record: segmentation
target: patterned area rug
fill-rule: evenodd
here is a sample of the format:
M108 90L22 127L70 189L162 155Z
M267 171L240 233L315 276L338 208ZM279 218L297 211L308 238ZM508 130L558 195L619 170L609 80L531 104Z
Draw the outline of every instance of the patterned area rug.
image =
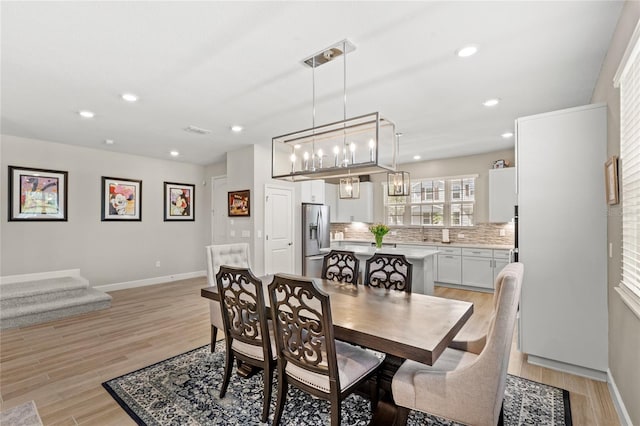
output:
M244 380L233 373L225 398L219 399L219 390L224 368L224 342L218 342L215 352L210 354L208 345L174 357L103 383L104 387L139 425L258 425L262 407L262 372ZM504 405L506 425L547 425L572 426L568 391L509 375L507 381ZM312 397L290 386L281 423L286 426L313 425L329 425L330 403ZM366 399L353 394L342 403L342 425L367 425L371 417L370 403ZM407 425L456 425L456 423L412 411ZM277 392L274 382L269 422L273 419Z

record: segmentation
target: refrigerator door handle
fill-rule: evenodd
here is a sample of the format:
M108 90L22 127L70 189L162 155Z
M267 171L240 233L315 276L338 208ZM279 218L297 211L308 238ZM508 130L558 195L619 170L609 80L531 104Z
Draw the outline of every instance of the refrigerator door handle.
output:
M320 208L318 211L316 220L317 226L316 245L317 243L318 251L321 247L321 241L320 241L322 234L323 229L322 228L322 214Z

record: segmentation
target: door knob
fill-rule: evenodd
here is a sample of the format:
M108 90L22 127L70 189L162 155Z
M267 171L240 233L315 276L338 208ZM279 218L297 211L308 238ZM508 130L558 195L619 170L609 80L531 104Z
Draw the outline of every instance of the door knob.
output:
M291 246L292 244L292 242L289 242L288 245Z

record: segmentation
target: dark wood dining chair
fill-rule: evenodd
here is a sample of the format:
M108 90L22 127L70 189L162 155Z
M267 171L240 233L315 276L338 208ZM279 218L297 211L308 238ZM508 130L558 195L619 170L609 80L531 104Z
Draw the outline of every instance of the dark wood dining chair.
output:
M369 386L372 408L377 405L377 393L378 373L382 360L371 351L343 342L334 340L333 327L329 295L317 288L313 280L306 278L280 274L276 274L269 288L272 317L278 355L278 393L273 425L278 425L282 415L289 384L315 396L329 401L331 406L331 426L339 426L341 419L341 402L361 384L370 379L375 377L375 385Z
M330 280L351 283L357 286L359 270L359 259L356 258L355 253L351 251L331 250L328 254L324 256L321 278Z
M220 391L220 399L225 396L232 370L234 358L247 364L264 369L264 396L261 421L266 423L269 411L273 378L273 373L277 364L277 352L269 330L267 315L267 310L264 299L263 286L261 280L255 277L248 268L240 268L222 265L216 276L225 335L226 351L226 358L223 382Z
M383 288L403 291L411 293L412 283L412 264L408 262L405 256L401 254L375 253L372 257L366 260L366 264L364 280L364 284L373 287Z

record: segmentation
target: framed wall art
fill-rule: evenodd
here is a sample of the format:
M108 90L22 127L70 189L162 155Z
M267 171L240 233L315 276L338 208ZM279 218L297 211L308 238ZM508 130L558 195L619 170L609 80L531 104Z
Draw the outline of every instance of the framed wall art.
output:
M8 166L9 200L9 210L8 221L67 221L67 182L68 172L52 170L12 166Z
M242 191L234 191L228 192L228 217L250 217L250 190L244 190Z
M611 205L618 204L619 200L618 195L619 190L618 187L618 175L617 160L617 156L611 156L605 163L605 176L606 198L607 204Z
M109 177L102 177L101 216L101 221L141 221L142 181Z
M195 221L195 185L168 182L164 182L164 221Z

